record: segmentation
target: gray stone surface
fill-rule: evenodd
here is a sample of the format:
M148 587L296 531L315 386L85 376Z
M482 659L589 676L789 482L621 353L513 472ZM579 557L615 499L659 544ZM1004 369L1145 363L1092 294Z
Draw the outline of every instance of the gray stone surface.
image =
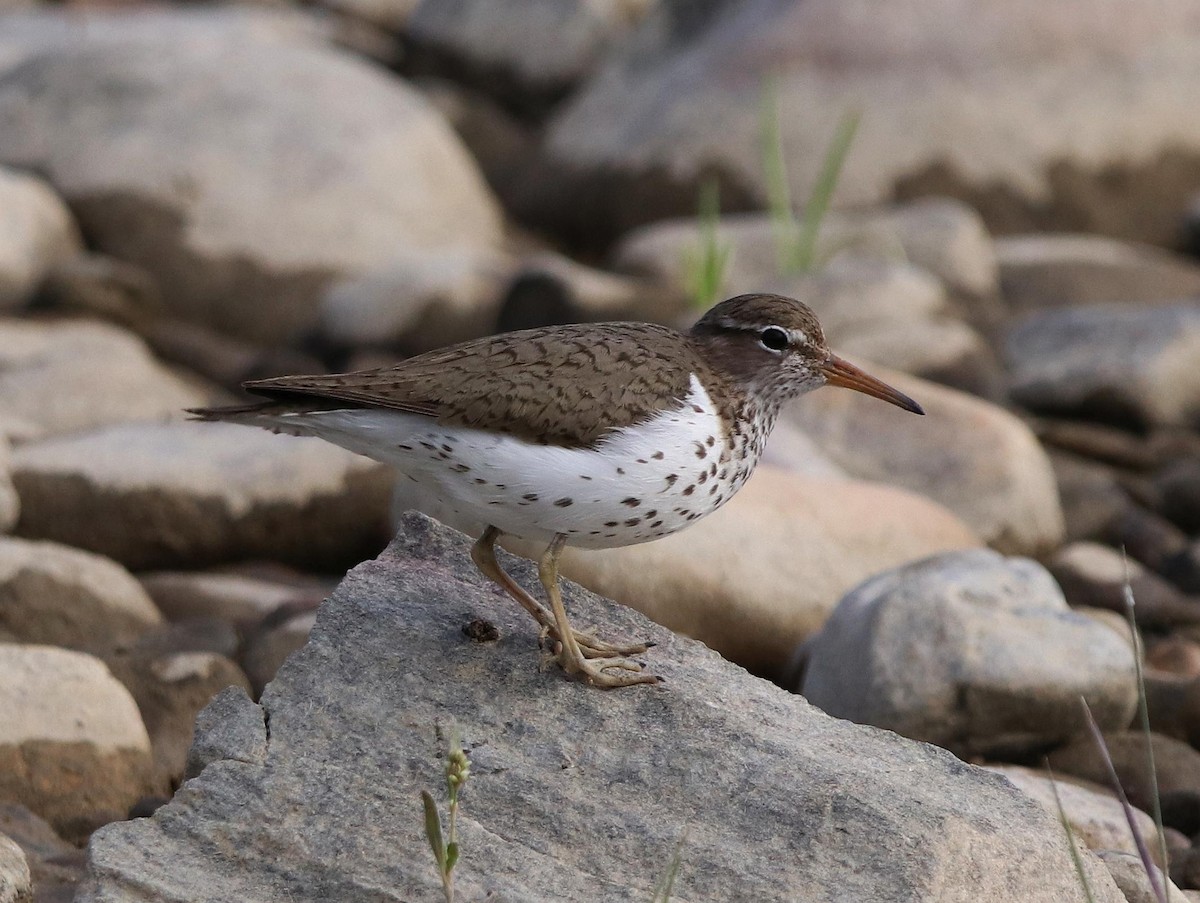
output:
M11 469L11 452L9 443L4 435L0 432L0 534L10 531L15 525L18 519L20 510L20 501L12 482Z
M357 274L386 263L398 248L489 247L500 240L501 216L474 163L443 118L403 81L353 55L310 41L259 40L253 29L193 32L164 23L155 40L72 42L50 49L0 77L0 161L39 169L69 202L94 249L140 265L159 279L172 312L245 338L270 342L303 336L315 325L322 290L334 278Z
M351 573L325 608L308 646L290 660L264 695L257 729L249 701L229 691L216 700L241 726L243 742L224 734L225 751L151 818L107 826L92 837L87 880L79 901L388 901L437 899L441 888L422 829L419 790L428 789L440 800L446 733L456 724L473 763L459 813L462 850L455 883L462 900L647 900L682 835L682 861L673 901L798 900L1057 903L1082 898L1057 821L1007 783L930 747L829 718L797 698L728 664L715 654L573 586L566 591L576 616L612 635L650 637L660 643L648 654L665 685L605 693L567 680L555 669L539 668L532 623L512 602L494 592L472 568L467 539L414 514L387 553ZM462 625L480 616L499 626L500 641L480 644L463 636ZM1084 857L1099 902L1119 903L1121 897L1097 863ZM201 748L226 725L202 715ZM530 565L512 566L519 581L530 583Z
M22 499L21 534L30 538L50 539L104 554L134 569L190 567L255 557L288 561L316 569L354 563L386 541L391 472L384 466L315 439L299 439L228 424L169 422L130 424L21 446L14 454L14 481Z
M30 903L33 899L33 890L30 869L24 853L19 845L15 841L3 834L0 834L0 903Z
M999 265L1001 287L1005 300L1014 312L1023 313L1031 310L1094 303L1138 304L1179 298L1200 293L1200 266L1189 260L1152 246L1123 242L1096 235L1035 233L1026 235L1002 236L995 239L995 252Z
M1200 21L1190 0L1167 0L1147 19L1140 0L1087 0L1069 6L1022 0L980 6L970 0L906 0L890 3L772 0L663 0L639 28L550 122L547 155L582 177L586 189L559 191L554 213L573 225L585 221L620 227L694 211L697 182L714 171L726 175L726 198L746 203L766 196L760 137L763 84L775 78L780 99L779 121L792 199L807 198L840 116L861 108L862 121L837 186L835 202L858 205L906 194L952 193L976 203L990 223L1010 231L1048 225L1170 243L1196 189L1200 125L1191 115L1200 67Z
M208 394L177 376L153 358L143 341L131 332L99 322L78 320L44 322L0 318L0 418L13 424L14 439L26 440L81 431L114 423L171 417L183 418L183 408L207 403Z
M36 177L0 167L0 310L19 308L30 300L48 269L56 262L70 256L79 250L81 240L68 208L46 183Z
M1004 351L1011 377L1011 395L1016 402L1036 410L1142 426L1200 424L1200 303L1199 299L1168 305L1132 308L1121 304L1098 304L1031 314L1017 323L1006 337Z
M858 586L843 598L822 630L810 641L802 693L815 705L836 716L893 730L968 755L1029 754L1066 741L1084 729L1079 697L1086 697L1101 727L1117 730L1128 725L1137 704L1133 654L1127 641L1100 623L1070 610L1051 575L1031 559L1007 559L988 549L945 553L882 574Z

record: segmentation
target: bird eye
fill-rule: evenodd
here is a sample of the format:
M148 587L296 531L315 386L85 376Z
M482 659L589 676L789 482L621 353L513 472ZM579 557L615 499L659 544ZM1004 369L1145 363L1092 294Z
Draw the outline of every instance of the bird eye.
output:
M789 336L787 332L780 328L772 326L763 329L760 335L760 342L767 349L773 351L781 351L788 347L789 343Z

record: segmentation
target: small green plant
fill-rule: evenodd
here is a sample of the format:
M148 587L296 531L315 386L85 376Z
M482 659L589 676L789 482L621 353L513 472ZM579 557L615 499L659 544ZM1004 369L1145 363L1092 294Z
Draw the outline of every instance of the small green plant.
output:
M832 197L861 118L861 110L854 109L843 114L827 149L815 183L804 209L802 221L797 222L791 200L782 141L777 80L769 79L762 95L760 136L769 207L775 231L778 270L783 276L811 272L817 265L817 243L822 223L828 211Z
M705 310L714 305L720 298L733 247L719 241L718 230L720 213L719 186L716 178L709 178L702 184L699 194L698 214L700 231L700 247L687 253L685 259L685 269L688 275L688 290L697 309Z
M1045 765L1049 777L1060 821L1068 840L1069 848L1076 873L1083 888L1088 903L1095 903L1095 899L1088 881L1079 849L1060 797L1058 786L1048 762Z
M448 813L446 829L444 833L436 803L429 791L422 791L421 796L424 812L424 823L425 833L440 873L446 903L454 903L453 870L459 859L460 850L457 832L457 817L460 794L470 775L470 761L462 749L456 734L451 731L445 777L448 796Z
M652 898L650 903L669 903L675 881L680 870L682 850L686 839L686 833L677 842L666 868L656 884Z

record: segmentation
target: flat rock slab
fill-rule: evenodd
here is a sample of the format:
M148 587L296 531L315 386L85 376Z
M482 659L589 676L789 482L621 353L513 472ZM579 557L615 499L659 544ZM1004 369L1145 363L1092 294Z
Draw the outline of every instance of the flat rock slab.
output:
M475 574L465 537L411 514L387 552L351 573L321 612L310 643L287 662L258 707L227 691L213 705L229 713L221 720L202 712L196 748L210 751L207 767L151 818L110 825L93 835L82 903L105 901L399 901L440 899L440 884L423 831L419 792L426 788L440 798L446 731L457 725L473 763L459 816L462 850L455 883L462 900L646 900L684 837L674 900L1012 901L1083 901L1060 828L1053 817L1006 782L932 747L836 720L620 606L568 585L567 606L606 635L647 637L659 643L646 658L666 683L609 693L566 680L558 670L539 668L533 626L525 614ZM1120 903L1121 895L1090 855L1085 864L1097 900ZM496 624L500 640L483 644L467 638L461 628L476 617ZM533 567L507 558L517 580L533 585Z
M62 438L26 444L14 451L13 479L23 504L18 530L27 537L53 540L104 554L134 569L196 566L253 557L282 560L317 569L354 563L378 549L386 536L391 474L386 467L318 440L283 437L234 425L181 422L127 424Z

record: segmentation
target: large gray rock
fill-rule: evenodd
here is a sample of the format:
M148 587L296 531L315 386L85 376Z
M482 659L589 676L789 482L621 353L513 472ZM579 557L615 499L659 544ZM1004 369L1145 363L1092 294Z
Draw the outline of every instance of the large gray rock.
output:
M928 416L916 418L855 392L824 389L786 406L783 421L807 433L829 459L855 478L890 483L933 499L961 517L986 543L1005 553L1041 555L1060 544L1065 528L1051 463L1030 429L1003 408L975 397L871 364L868 370L917 399L924 407Z
M842 599L823 629L809 643L802 693L814 704L836 716L889 729L969 755L1035 752L1067 740L1084 729L1079 697L1086 698L1101 726L1117 729L1127 726L1138 704L1132 652L1126 640L1087 616L1071 612L1051 575L1029 559L1006 559L989 549L947 553L890 571L861 584Z
M1151 246L1122 242L1096 235L1039 233L996 238L995 247L1004 298L1014 312L1023 313L1031 310L1094 303L1121 303L1126 304L1172 300L1200 293L1200 267L1190 260Z
M183 408L205 404L209 395L180 378L154 359L143 341L131 333L103 323L84 321L42 322L0 319L0 419L8 420L20 440L77 432L115 423L183 416Z
M136 579L121 566L106 558L58 544L0 537L0 627L23 642L61 646L99 654L132 646L143 633L162 622L162 616Z
M11 470L11 452L9 444L4 435L0 434L0 534L7 532L12 529L18 520L19 512L19 498L12 483Z
M28 538L50 539L106 555L134 569L188 567L256 557L288 561L314 568L345 566L376 550L386 538L391 473L385 466L315 439L299 439L228 424L167 422L122 425L74 436L22 445L14 454L14 481L23 502L19 532Z
M0 310L20 308L31 298L45 274L53 264L79 251L80 239L70 212L49 186L36 177L0 168Z
M1136 309L1122 304L1100 304L1029 314L1008 333L1004 353L1011 373L1011 395L1019 403L1036 410L1146 426L1200 423L1200 312L1200 300Z
M457 818L463 847L454 882L462 899L623 901L648 898L682 836L681 866L673 899L697 901L831 899L871 901L1059 901L1077 896L1077 881L1056 821L1005 782L929 747L836 720L621 607L567 586L574 615L609 634L647 637L659 643L648 655L665 685L604 693L538 667L534 626L523 612L488 586L468 559L469 540L414 514L384 556L355 570L323 609L309 646L289 660L257 708L234 692L217 698L230 720L206 725L196 743L215 758L153 817L109 826L92 837L82 903L155 900L222 901L436 899L441 887L422 828L419 792L429 788L439 800L447 732L457 725L473 764ZM1121 897L1089 855L1084 863L1099 902L1119 903ZM500 629L500 642L475 643L461 629L471 618L486 618ZM531 565L511 565L521 583L534 581Z
M485 0L422 0L404 20L406 38L413 43L447 55L477 76L488 76L490 86L495 89L498 83L517 86L516 95L528 102L531 95L543 102L557 98L602 61L606 52L629 32L655 0L512 0L501 5ZM379 0L374 0L376 9L387 9ZM395 8L396 0L387 5Z
M0 77L0 161L38 168L67 199L95 249L144 266L168 289L163 295L176 313L243 337L267 341L301 337L315 325L322 290L334 278L361 273L386 262L398 248L488 247L500 239L500 215L475 166L445 120L405 83L349 54L307 41L258 40L251 31L187 35L165 27L157 40L78 42L46 51Z
M29 865L22 849L15 841L3 834L0 834L0 903L30 903L33 899L33 889Z
M547 200L560 220L594 231L694 211L697 184L707 173L720 172L734 201L760 203L765 194L760 134L763 86L776 79L791 197L807 198L840 116L860 108L863 120L838 181L836 199L849 205L920 193L952 194L975 202L992 225L1011 231L1049 225L1170 243L1200 179L1195 163L1200 150L1200 122L1193 116L1195 83L1200 76L1200 25L1189 2L1168 2L1147 19L1140 0L1085 0L1069 8L1028 0L980 5L969 0L910 0L885 4L779 0L664 1L550 124L546 154L583 178L581 187Z

